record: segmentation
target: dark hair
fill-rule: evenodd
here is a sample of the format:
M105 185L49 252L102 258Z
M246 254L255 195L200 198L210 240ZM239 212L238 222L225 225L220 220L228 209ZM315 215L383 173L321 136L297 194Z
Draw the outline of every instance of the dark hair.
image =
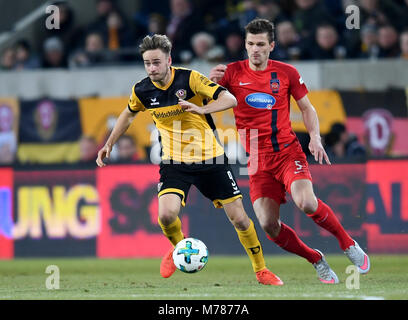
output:
M159 49L166 54L170 54L172 47L172 45L168 37L165 35L154 34L155 35L151 36L148 35L143 38L142 42L139 46L139 50L141 55L143 55L145 51Z
M267 33L268 39L270 43L275 40L274 39L274 24L268 20L266 19L257 18L249 22L245 28L245 35L249 34L247 33L256 34Z

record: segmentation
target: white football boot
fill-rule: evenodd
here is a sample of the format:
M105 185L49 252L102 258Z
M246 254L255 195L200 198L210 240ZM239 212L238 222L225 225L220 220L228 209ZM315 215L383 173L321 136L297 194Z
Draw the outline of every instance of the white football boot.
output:
M370 269L370 261L368 256L360 247L356 241L354 241L354 244L344 251L345 254L349 259L357 268L359 272L359 273L363 274L367 273Z
M325 259L323 253L317 249L313 249L316 251L321 255L321 259L317 262L313 264L314 268L316 269L319 280L323 283L328 284L335 284L339 283L339 280L335 272L331 269L329 265Z

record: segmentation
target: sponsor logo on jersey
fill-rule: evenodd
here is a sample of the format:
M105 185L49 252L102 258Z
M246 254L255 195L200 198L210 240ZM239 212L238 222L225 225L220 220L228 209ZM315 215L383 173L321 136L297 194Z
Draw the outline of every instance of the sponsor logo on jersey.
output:
M245 101L249 106L258 109L264 109L271 110L275 104L276 103L276 99L271 95L264 93L253 93L246 96Z
M157 98L150 98L151 102L150 104L151 106L155 105L159 105L161 103L157 101Z
M176 110L172 110L165 112L155 111L154 110L152 114L155 118L159 119L160 118L164 118L178 116L184 113L186 111L183 109L174 109Z

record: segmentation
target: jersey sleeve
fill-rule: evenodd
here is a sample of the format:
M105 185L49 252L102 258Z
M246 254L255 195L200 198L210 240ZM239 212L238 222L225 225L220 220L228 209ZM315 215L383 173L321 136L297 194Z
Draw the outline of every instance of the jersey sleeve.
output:
M302 78L296 68L292 67L289 70L290 93L294 98L296 101L304 97L308 92L307 88Z
M131 94L129 98L128 105L128 109L132 112L144 111L146 110L145 107L137 96L135 92L135 88L137 84L136 84L132 87L132 91Z
M190 80L190 87L195 93L200 95L205 98L216 100L217 99L220 92L227 89L222 86L210 80L206 77L200 73L194 70L191 71Z

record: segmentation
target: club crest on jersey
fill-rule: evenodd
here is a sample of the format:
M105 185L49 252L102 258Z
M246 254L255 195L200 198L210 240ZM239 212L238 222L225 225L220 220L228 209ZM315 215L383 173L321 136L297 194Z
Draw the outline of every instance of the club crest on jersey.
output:
M245 102L251 107L258 109L264 109L271 110L275 104L276 103L276 99L271 95L264 93L254 93L247 95L245 98Z
M174 94L180 99L185 99L187 94L187 91L184 89L180 89Z
M280 82L278 78L277 79L277 74L276 72L272 72L271 74L270 87L272 91L272 93L278 93L279 91L280 86Z

